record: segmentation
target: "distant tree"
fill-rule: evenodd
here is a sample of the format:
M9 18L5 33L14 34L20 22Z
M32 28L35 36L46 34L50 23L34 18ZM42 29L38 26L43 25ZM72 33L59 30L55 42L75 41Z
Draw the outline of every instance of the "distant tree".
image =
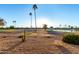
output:
M0 27L2 27L7 23L3 20L5 19L0 18Z
M13 25L15 28L16 24L16 21L13 21Z
M68 25L68 29L69 28L72 26Z
M71 32L72 32L74 27L72 25L71 28Z
M49 27L52 28L53 28L53 26Z
M73 26L71 26L71 29L73 29Z
M62 25L60 23L59 27L61 28Z
M10 26L10 29L13 29L14 27L15 26Z
M46 32L47 27L48 28L46 24L44 24L43 27Z
M53 26L51 26L50 29L51 32L53 30Z

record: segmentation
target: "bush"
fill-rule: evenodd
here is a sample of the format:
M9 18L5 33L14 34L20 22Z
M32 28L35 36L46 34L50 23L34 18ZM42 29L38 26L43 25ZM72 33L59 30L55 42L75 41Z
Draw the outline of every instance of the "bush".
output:
M79 35L75 35L71 34L70 35L66 35L63 37L63 41L69 43L74 44L78 44L79 46Z
M14 26L10 26L10 29L14 29Z
M22 34L21 36L18 36L18 38L23 38Z

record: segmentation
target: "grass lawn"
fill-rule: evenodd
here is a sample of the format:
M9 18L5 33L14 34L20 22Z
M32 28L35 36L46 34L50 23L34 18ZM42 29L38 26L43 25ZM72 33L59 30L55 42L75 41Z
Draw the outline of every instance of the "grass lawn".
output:
M16 30L14 29L0 29L0 32L14 32Z

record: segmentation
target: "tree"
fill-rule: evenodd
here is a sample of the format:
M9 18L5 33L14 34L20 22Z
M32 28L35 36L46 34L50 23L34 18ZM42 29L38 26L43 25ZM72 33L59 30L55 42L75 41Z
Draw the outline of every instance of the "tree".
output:
M62 25L60 23L59 27L61 28Z
M0 26L3 27L6 23L7 22L3 20L5 19L0 18Z
M53 28L53 26L49 27L52 28Z
M72 32L74 27L72 25L71 28L71 32Z
M34 11L35 21L35 26L37 30L36 18L36 9L38 8L36 4L34 4L33 7Z
M50 29L50 31L53 31L53 26L51 26Z
M13 25L15 28L16 24L16 21L13 21Z
M72 26L68 25L69 28Z
M44 24L43 27L46 32L47 27L48 28L46 24Z
M31 16L31 29L32 27L32 13L30 11L29 15Z
M14 29L14 26L10 26L10 29Z
M71 29L73 29L73 26L71 26Z

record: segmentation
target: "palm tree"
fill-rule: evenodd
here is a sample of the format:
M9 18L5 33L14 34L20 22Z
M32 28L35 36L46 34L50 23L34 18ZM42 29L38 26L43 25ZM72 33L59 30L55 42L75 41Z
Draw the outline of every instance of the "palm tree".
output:
M46 32L47 27L48 28L46 23L45 25L44 23L43 28Z
M60 23L59 27L61 28L62 25Z
M29 15L31 16L31 29L32 27L32 13L30 11Z
M14 28L16 25L16 21L13 21Z
M69 28L72 26L68 25Z
M36 13L37 5L35 3L33 6L35 18L35 26L37 30L36 18Z
M71 28L71 32L72 32L74 27L72 25Z

